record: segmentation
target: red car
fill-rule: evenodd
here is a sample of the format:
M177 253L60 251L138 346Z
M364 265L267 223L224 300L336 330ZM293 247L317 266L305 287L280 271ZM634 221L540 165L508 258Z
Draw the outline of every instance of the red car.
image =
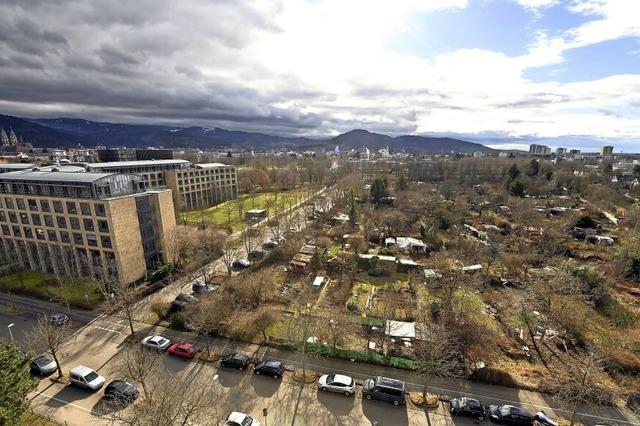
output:
M198 351L197 347L190 343L172 343L168 349L168 353L175 356L187 359L193 359Z

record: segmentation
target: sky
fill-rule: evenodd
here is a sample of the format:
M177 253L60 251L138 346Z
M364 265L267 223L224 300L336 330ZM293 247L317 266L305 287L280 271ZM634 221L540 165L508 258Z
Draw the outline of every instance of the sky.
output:
M117 0L0 0L0 113L30 117L80 117L98 121L165 124L175 126L203 125L284 135L327 136L358 128L392 135L407 134L456 136L493 145L524 147L533 142L590 150L612 142L618 151L640 151L640 0Z

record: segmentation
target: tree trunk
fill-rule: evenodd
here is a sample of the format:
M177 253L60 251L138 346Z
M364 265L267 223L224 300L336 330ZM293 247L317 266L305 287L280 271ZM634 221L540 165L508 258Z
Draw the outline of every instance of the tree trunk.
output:
M63 375L63 374L60 363L59 363L56 352L50 348L52 355L53 358L56 363L57 367L58 377L59 380Z

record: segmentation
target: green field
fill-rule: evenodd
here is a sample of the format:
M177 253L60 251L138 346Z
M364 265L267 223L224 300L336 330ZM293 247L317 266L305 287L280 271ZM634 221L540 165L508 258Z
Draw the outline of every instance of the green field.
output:
M234 232L239 231L244 223L244 217L239 216L240 211L245 212L251 209L267 209L269 217L275 214L274 199L274 192L261 193L244 195L236 199L202 210L194 210L189 212L183 213L182 219L185 223L195 225L212 225L224 227L230 226ZM280 212L290 207L290 203L295 204L306 199L310 191L306 189L300 189L284 192L278 192L278 211Z
M24 271L20 273L16 273L0 277L0 288L4 291L10 291L14 293L46 299L52 299L62 301L67 301L72 305L92 309L98 306L102 301L102 295L99 290L97 284L89 281L73 281L67 278L62 278L60 282L54 275L47 274L30 271ZM88 303L85 297L85 293L88 297Z

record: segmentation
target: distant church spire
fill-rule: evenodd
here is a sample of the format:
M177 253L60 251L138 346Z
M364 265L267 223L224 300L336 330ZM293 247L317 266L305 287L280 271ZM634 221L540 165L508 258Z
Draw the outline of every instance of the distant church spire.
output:
M12 146L17 146L18 144L18 140L16 135L12 128L11 130L10 128L9 143Z
M10 142L10 140L5 131L4 128L1 128L0 131L0 146L9 146Z

